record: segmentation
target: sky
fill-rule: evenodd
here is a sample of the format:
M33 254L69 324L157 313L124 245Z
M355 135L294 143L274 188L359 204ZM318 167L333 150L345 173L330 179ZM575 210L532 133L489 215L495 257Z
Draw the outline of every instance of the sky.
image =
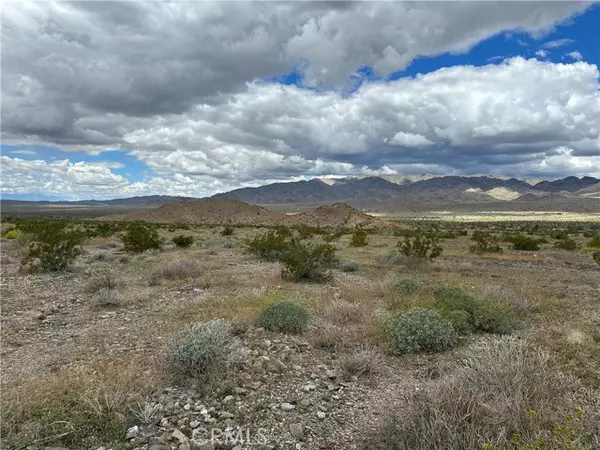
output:
M495 174L519 177L557 178L571 175L600 177L600 3L548 1L285 2L131 1L26 2L6 1L1 4L1 120L0 193L4 199L53 200L104 199L156 194L201 197L241 187L327 176L375 175L384 173L460 175Z

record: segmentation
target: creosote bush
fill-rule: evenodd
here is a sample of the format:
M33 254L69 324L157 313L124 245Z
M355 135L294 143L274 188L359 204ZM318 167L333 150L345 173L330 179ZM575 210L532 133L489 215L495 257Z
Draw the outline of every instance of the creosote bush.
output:
M283 266L282 271L282 278L287 280L321 282L329 281L332 277L331 269L337 261L335 254L335 248L329 244L318 244L304 243L296 239L292 238L283 252L279 255L279 260Z
M267 261L276 261L287 247L288 245L288 239L291 235L290 230L284 227L283 229L271 230L264 234L258 235L253 238L248 240L246 244L248 251Z
M564 250L571 251L575 251L577 248L577 244L573 239L567 238L565 239L557 240L554 244L554 248Z
M588 242L587 247L592 248L596 248L600 249L600 237L595 237Z
M514 250L525 251L536 251L540 249L539 244L541 243L540 239L519 234L511 237L510 241Z
M396 354L401 354L421 352L440 352L452 348L455 344L457 340L457 334L451 323L440 315L437 311L421 308L414 308L394 316L390 325L389 333L391 350Z
M363 247L368 245L367 236L367 231L363 230L364 229L356 228L352 233L352 237L349 245L352 247Z
M435 235L426 233L420 229L412 236L406 236L403 241L398 242L398 251L409 258L422 259L433 259L441 255L443 250L439 242L439 238Z
M270 331L291 334L297 334L302 333L308 323L310 317L308 311L302 306L296 303L289 301L281 301L265 307L261 312L259 321L261 326Z
M160 239L156 230L140 223L132 223L127 229L122 239L124 244L124 248L127 252L138 253L153 249L160 249Z
M223 366L232 347L231 325L223 319L216 319L205 323L198 324L185 331L176 342L172 344L169 353L169 358L175 374L184 378L196 378L205 374L209 371Z
M184 248L190 247L193 243L194 241L194 237L192 236L179 235L179 236L174 237L173 236L172 241L177 247Z
M80 246L84 238L83 234L77 231L68 229L66 222L49 222L34 228L32 234L27 253L22 262L23 266L28 266L29 270L48 272L61 271L67 269L80 253Z
M500 253L503 251L498 242L498 238L490 233L479 231L475 231L472 236L472 240L476 243L470 247L470 252L475 253Z

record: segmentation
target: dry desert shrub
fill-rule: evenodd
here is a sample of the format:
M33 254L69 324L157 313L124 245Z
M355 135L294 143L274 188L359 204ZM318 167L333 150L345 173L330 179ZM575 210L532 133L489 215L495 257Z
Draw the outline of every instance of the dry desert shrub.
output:
M353 351L344 355L341 359L340 364L344 378L349 378L353 376L372 377L379 375L381 373L384 361L382 355L374 348L367 346L359 346Z
M168 280L178 280L195 277L200 275L201 271L199 264L193 260L174 260L176 261L171 261L153 270L150 276L150 284L153 285L159 284L161 280L165 279Z
M448 450L477 448L498 449L532 449L536 448L561 449L592 449L594 444L594 408L586 408L586 398L577 395L577 381L561 374L552 363L547 353L528 347L525 341L509 337L501 337L483 342L471 348L455 366L453 374L404 394L402 411L398 411L387 426L369 444L369 448L419 450L437 449Z

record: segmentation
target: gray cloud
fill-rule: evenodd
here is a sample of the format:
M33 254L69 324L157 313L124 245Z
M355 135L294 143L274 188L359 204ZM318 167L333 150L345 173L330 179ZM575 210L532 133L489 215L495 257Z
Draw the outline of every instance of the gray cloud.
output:
M465 52L481 40L505 31L523 31L539 36L590 5L582 2L218 2L6 2L2 12L2 138L4 143L53 145L65 150L82 150L95 153L118 148L131 151L165 180L186 189L199 177L215 189L229 185L304 175L360 173L366 171L416 169L468 170L475 162L492 168L516 161L540 163L558 151L575 167L588 157L593 159L598 130L592 111L597 102L597 69L584 63L562 66L521 60L493 68L452 68L413 80L367 85L352 95L346 95L356 69L367 64L383 74L405 68L416 57ZM319 87L321 92L261 83L263 79L287 73L300 67L307 86ZM135 189L118 179L110 189Z

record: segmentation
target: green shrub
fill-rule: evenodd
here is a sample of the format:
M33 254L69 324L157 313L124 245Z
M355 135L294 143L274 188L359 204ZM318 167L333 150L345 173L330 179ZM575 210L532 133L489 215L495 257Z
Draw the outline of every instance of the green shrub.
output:
M539 250L540 240L535 238L522 235L518 234L520 235L515 235L511 237L512 248L515 250L524 251L535 251Z
M433 235L424 233L424 232L420 230L412 237L406 236L403 241L398 242L398 251L410 258L425 259L432 259L441 255L443 250L439 243L439 238Z
M550 237L557 240L564 240L569 239L569 233L565 230L555 230L549 233Z
M38 270L46 272L53 271L61 271L67 269L70 265L80 253L79 247L83 240L84 235L77 231L67 229L65 222L48 222L44 226L37 228L33 234L29 243L27 254L21 264L28 265L31 270Z
M260 325L269 331L293 334L301 333L305 328L309 320L309 314L307 310L299 304L288 301L282 301L270 305L266 307L261 311L260 318Z
M470 252L475 253L501 253L503 250L498 243L497 237L489 233L484 232L480 231L475 231L472 236L472 240L476 243L470 247Z
M13 239L17 239L20 233L18 229L14 228L5 232L2 236L2 238L11 240Z
M473 332L473 326L471 316L469 313L463 310L453 310L442 314L448 320L449 320L456 332L460 335L467 335Z
M227 225L228 226L225 226L221 232L221 235L224 236L231 236L234 234L234 230L231 226Z
M575 251L577 248L577 244L573 239L567 238L566 239L558 240L554 243L554 248L564 250L571 251Z
M126 232L122 238L125 251L133 253L141 253L147 250L154 249L160 249L160 240L156 230L140 223L136 222L128 226Z
M413 294L419 290L421 284L420 281L412 278L401 278L394 281L391 287L392 291L395 293L407 295Z
M600 237L596 237L594 238L588 242L587 247L596 248L600 248Z
M347 260L345 260L340 263L340 269L344 272L354 272L358 271L359 267L359 263L355 261Z
M190 247L193 243L194 241L194 237L192 236L179 235L179 236L174 237L173 236L172 241L177 247L184 248Z
M297 281L304 280L318 282L322 282L330 280L332 275L330 270L337 260L335 254L335 248L329 244L317 244L303 243L296 239L292 239L286 246L284 250L279 256L279 260L283 266L282 271L282 278Z
M224 364L231 347L231 327L224 319L216 319L211 321L193 326L182 335L171 347L168 355L172 367L176 374L186 378L193 378L205 374L210 370Z
M398 315L392 319L390 330L390 342L392 351L397 354L401 354L419 352L440 352L451 348L455 345L457 338L457 334L449 320L443 318L439 313L433 310L418 308L414 308Z
M368 245L367 237L367 233L365 230L357 228L352 232L352 236L350 244L351 247L363 247Z
M494 302L482 302L474 312L473 315L473 320L475 328L480 331L497 334L507 334L511 332L513 325L512 315L510 309L502 303Z
M433 290L434 304L435 308L445 313L456 310L461 310L467 312L472 318L475 311L479 306L480 300L473 296L454 286L440 285Z
M592 255L593 260L599 265L600 265L600 251L596 251L598 252L593 252Z
M288 247L288 242L287 240L291 233L288 236L289 229L285 228L286 229L275 231L271 230L264 234L255 236L255 237L247 241L246 245L249 252L254 254L265 260L271 261L278 260L283 251Z

